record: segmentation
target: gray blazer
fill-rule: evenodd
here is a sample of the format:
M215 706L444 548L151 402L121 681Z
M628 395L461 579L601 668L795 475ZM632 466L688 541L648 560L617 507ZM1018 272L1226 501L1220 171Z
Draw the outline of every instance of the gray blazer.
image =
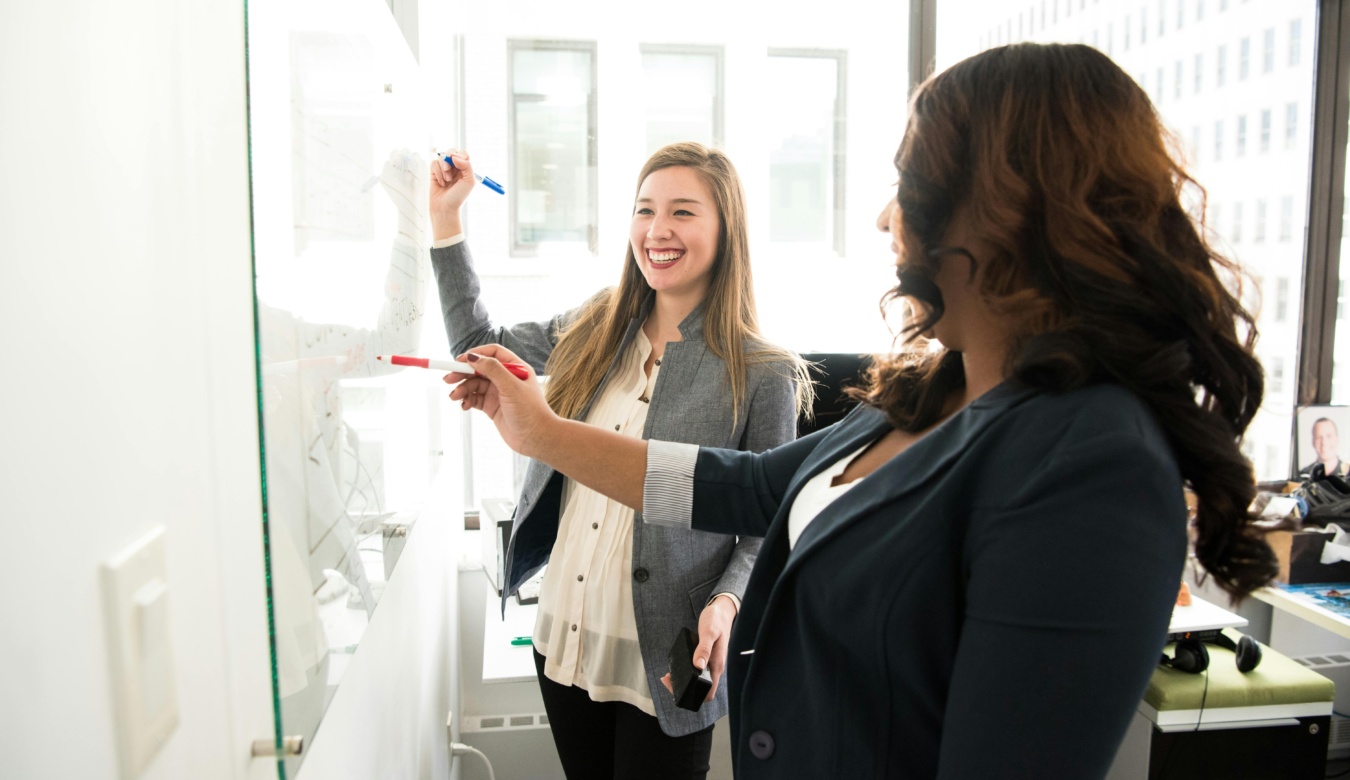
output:
M660 725L666 734L679 737L708 727L728 711L727 678L723 676L716 698L694 713L677 708L659 680L668 670L668 653L681 626L696 629L699 615L713 593L743 594L762 539L645 525L639 511L633 523L633 596L640 650ZM667 343L642 438L759 452L796 438L795 386L786 364L760 364L747 367L746 397L735 415L724 363L710 351L704 339L701 305L678 326L684 341ZM454 355L487 343L501 343L541 373L565 325L576 315L576 309L543 322L495 327L479 299L480 285L466 243L431 251L448 338ZM531 460L515 512L505 564L503 602L548 561L559 527L563 476L542 463ZM651 307L651 300L630 324L615 359L630 345ZM578 416L579 420L589 413L591 400ZM605 382L615 369L612 361Z

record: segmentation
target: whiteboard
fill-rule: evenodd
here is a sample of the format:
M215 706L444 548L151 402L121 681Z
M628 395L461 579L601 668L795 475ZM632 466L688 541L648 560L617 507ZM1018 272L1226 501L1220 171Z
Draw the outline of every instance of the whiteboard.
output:
M436 313L427 247L428 133L418 66L384 3L379 0L282 1L248 5L250 146L259 383L275 690L284 733L312 738L372 613L407 535L413 532L441 458L437 401L446 389L436 372L391 369L375 357L394 354L441 354L447 350ZM286 760L288 775L298 769L299 757Z

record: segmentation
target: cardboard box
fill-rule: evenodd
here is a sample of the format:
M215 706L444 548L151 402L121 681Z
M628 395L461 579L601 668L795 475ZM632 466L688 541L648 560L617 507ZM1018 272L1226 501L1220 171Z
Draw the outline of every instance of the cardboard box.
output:
M1323 549L1334 535L1314 530L1272 531L1266 535L1267 541L1275 552L1279 562L1278 581L1292 585L1318 583L1350 582L1350 562L1340 561L1325 565L1320 562Z

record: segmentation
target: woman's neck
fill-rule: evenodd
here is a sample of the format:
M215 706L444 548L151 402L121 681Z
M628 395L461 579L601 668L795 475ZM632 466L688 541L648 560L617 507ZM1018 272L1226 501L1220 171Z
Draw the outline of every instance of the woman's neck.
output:
M1000 341L967 350L962 353L962 359L965 376L965 388L959 406L964 407L1005 381L1008 377L1009 347Z
M653 307L647 318L648 332L649 339L654 333L660 335L663 341L680 341L679 326L698 305L701 299L692 297L674 296L657 291Z

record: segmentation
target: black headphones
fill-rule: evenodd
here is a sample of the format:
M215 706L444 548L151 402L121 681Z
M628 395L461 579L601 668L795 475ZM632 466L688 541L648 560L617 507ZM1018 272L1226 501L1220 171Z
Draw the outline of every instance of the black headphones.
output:
M1203 643L1207 642L1234 651L1237 670L1245 674L1259 666L1262 654L1259 644L1249 636L1244 635L1236 642L1225 634L1220 634L1206 640L1190 639L1182 639L1177 642L1173 656L1169 657L1164 653L1161 657L1159 664L1187 673L1201 673L1209 667L1209 654Z
M1163 653L1158 664L1183 672L1197 674L1205 671L1209 665L1209 653L1200 640L1192 639L1183 639L1176 642L1174 654L1171 658Z

